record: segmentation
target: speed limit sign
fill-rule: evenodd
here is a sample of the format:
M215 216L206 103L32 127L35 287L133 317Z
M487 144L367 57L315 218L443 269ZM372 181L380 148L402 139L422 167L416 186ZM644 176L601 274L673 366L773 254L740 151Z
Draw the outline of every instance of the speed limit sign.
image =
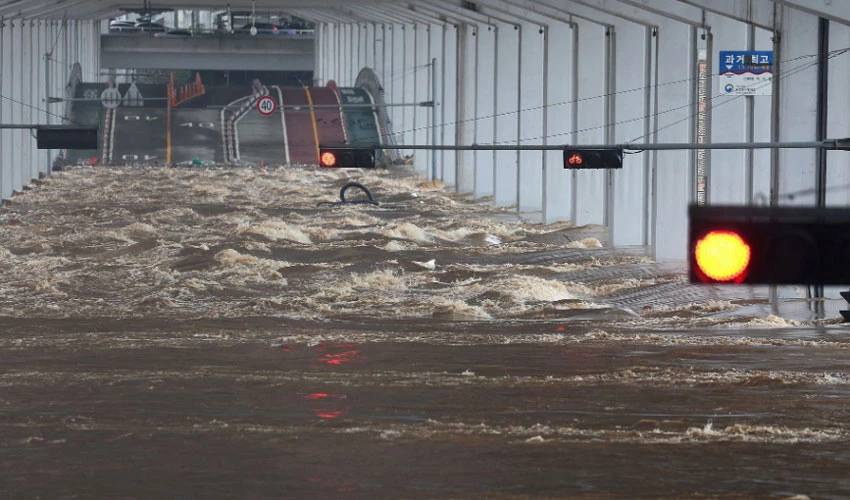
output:
M257 109L260 114L264 116L269 116L273 114L277 109L277 103L274 98L268 96L264 96L257 101Z

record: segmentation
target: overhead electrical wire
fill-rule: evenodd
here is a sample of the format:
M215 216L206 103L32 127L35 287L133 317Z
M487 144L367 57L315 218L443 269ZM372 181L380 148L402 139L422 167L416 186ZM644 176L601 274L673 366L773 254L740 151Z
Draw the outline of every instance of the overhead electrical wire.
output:
M683 79L664 82L590 96L574 99L513 110L460 120L443 122L435 126L441 127L453 125L458 125L508 116L526 112L542 110L547 108L551 108L606 98L618 95L644 91L667 86L693 82L699 79L699 77L692 77ZM400 134L413 133L423 131L427 131L434 127L433 125L417 127L393 132ZM785 64L802 59L815 58L819 56L816 54L806 54L786 60L780 61L779 64ZM842 53L850 49L850 47L833 50L829 54ZM712 73L705 78L713 78L720 75L720 73Z

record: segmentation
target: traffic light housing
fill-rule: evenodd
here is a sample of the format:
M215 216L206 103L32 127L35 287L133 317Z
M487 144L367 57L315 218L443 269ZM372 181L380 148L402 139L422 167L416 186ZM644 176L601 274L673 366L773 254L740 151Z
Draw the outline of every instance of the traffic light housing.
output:
M773 207L717 206L694 206L689 207L689 229L688 252L690 282L698 283L850 285L850 208Z
M98 142L99 130L97 126L57 125L40 125L36 127L36 140L38 149L61 149L94 150L98 149Z
M572 149L568 147L564 149L564 169L607 169L622 168L623 150L619 148L595 149Z
M371 148L353 147L319 147L319 166L326 168L375 168L376 164L376 159L375 150Z

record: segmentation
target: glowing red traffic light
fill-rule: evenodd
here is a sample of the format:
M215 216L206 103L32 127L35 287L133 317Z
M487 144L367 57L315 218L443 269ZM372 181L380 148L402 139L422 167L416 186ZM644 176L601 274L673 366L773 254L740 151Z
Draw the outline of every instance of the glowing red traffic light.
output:
M751 259L751 247L737 232L722 230L713 230L698 240L694 249L694 255L698 270L701 274L710 280L721 282L741 282L746 276Z
M333 167L336 165L337 161L336 155L330 151L326 151L321 154L320 159L320 165L324 167Z
M568 162L571 166L579 166L583 164L584 160L582 156L578 154L574 154L569 157Z

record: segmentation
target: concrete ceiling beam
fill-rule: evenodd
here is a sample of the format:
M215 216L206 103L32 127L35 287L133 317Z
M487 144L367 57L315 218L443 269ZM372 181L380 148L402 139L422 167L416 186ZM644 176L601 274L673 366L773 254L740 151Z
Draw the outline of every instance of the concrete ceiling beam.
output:
M808 0L773 0L774 3L793 8L816 16L821 17L846 25L850 25L850 2L846 0L831 1L825 0L818 1Z
M772 31L774 30L777 7L771 0L679 0L680 2L701 8L705 10L716 14L752 25L756 27Z

